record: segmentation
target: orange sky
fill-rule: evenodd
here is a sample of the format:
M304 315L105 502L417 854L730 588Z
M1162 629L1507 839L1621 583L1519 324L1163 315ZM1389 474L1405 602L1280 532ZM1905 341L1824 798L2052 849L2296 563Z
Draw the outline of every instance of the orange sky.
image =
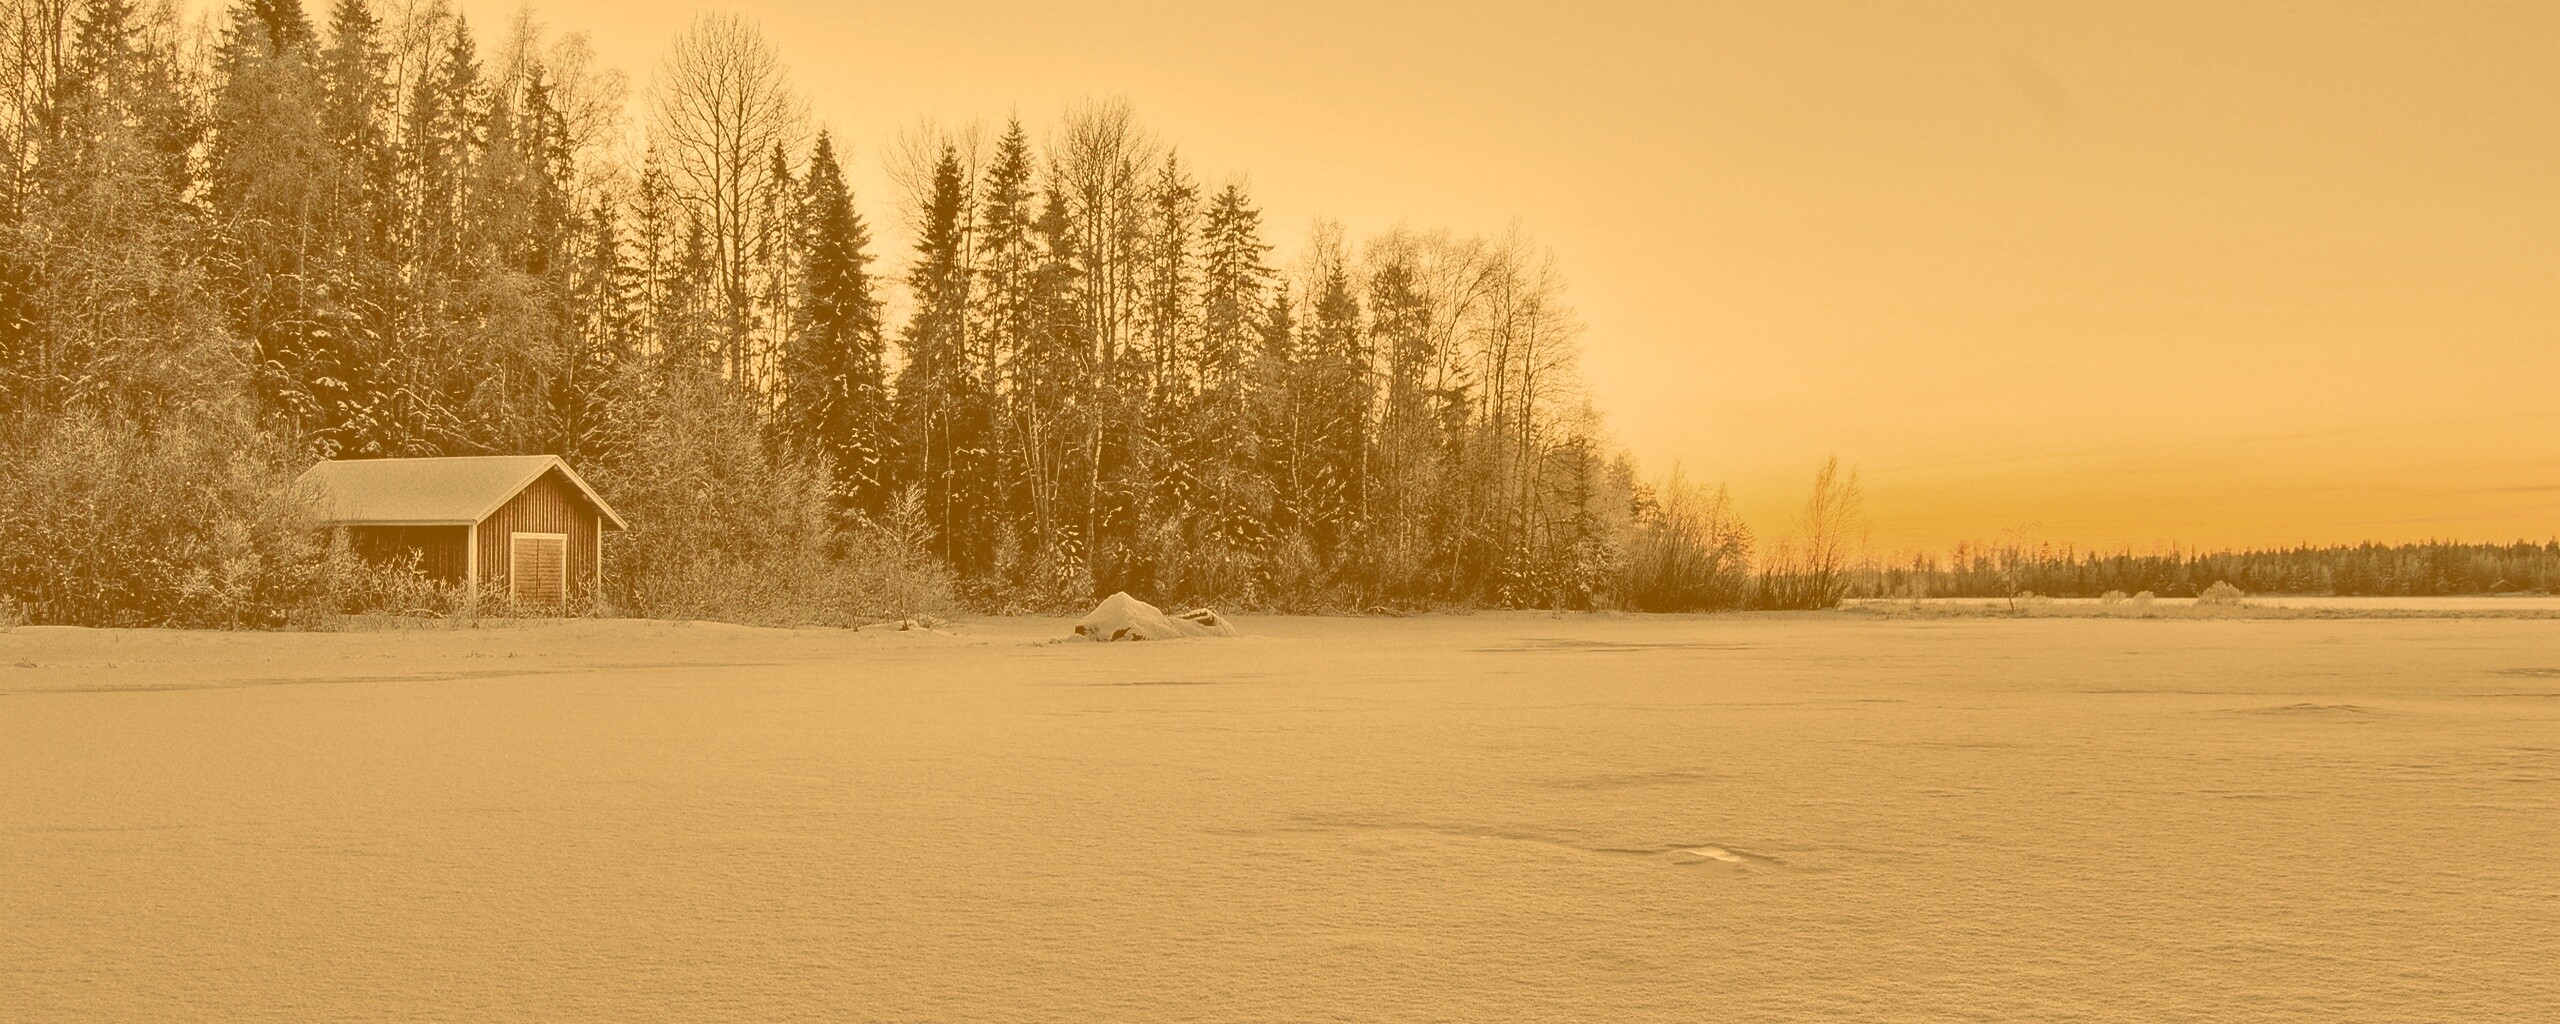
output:
M1617 436L1652 469L1726 480L1763 532L1778 529L1821 455L1835 451L1865 474L1877 546L1891 550L2010 535L2106 546L2560 536L2560 4L2487 2L1666 4L939 2L735 4L775 37L819 118L853 143L858 197L875 223L893 219L876 157L901 125L1020 114L1037 129L1080 97L1121 95L1210 178L1246 173L1284 247L1322 214L1361 234L1402 222L1490 232L1515 219L1558 252L1588 326L1586 374ZM644 82L671 37L704 5L666 0L551 0L536 11L553 28L588 31L605 60ZM461 3L485 32L504 24L514 0Z

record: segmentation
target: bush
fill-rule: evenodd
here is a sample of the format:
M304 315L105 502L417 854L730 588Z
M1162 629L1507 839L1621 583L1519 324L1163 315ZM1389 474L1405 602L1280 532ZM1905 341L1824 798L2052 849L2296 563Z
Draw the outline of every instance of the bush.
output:
M0 463L0 592L11 595L29 622L95 626L270 627L317 622L331 610L338 584L326 546L316 541L310 504L289 485L301 462L294 452L243 424L212 418L174 417L151 428L88 413L19 421L0 429L0 449L18 453Z
M1278 610L1297 612L1312 610L1322 605L1321 594L1325 591L1324 567L1310 538L1303 533L1291 532L1274 547L1263 568L1266 581L1265 592L1273 596Z
M2217 581L2198 595L2196 602L2199 607L2239 607L2245 604L2245 594L2238 588L2225 581Z
M1741 608L1751 600L1750 533L1734 513L1727 491L1686 484L1676 470L1661 491L1662 497L1639 514L1625 546L1617 596L1619 606L1638 611L1667 612Z
M853 577L867 594L868 617L911 623L949 612L953 606L953 585L950 570L928 549L932 539L922 487L911 485L899 494L882 516L860 519L844 551ZM1083 585L1090 591L1089 576Z
M1091 605L1095 596L1095 582L1075 543L1046 546L1036 554L1026 555L1018 532L1011 529L998 530L994 546L992 571L966 580L959 586L962 603L975 610L1001 615L1080 613ZM924 552L930 537L920 488L911 486L878 525L902 516L913 522L905 532L913 533L913 551ZM939 566L938 560L926 559L927 564Z
M485 617L502 617L513 613L511 597L495 583L484 583L477 599L465 585L439 583L424 573L414 552L404 560L386 564L365 562L342 548L333 549L328 576L333 584L333 611L353 617L354 625L381 627L412 621L466 622Z
M632 523L630 530L608 534L604 600L622 613L651 618L710 619L776 626L821 625L849 626L885 618L906 619L951 608L950 579L926 557L921 499L914 496L879 522L839 514L824 465L769 448L754 409L715 378L679 371L648 392L635 392L610 451L590 476Z

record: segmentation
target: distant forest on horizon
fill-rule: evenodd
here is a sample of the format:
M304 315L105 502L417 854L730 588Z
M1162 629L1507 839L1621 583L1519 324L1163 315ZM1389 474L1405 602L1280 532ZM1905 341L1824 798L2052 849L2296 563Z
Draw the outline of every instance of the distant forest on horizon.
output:
M527 16L486 37L443 5L334 0L317 23L298 0L240 0L204 24L135 0L0 0L0 506L0 616L116 624L281 624L352 611L456 603L359 566L318 540L287 484L311 459L538 453L567 456L634 522L609 543L606 612L655 616L839 624L939 607L1064 610L1118 589L1161 600L1292 610L1503 606L1659 610L1823 606L1915 571L1957 590L2026 577L1862 562L1856 475L1825 465L1784 540L1757 543L1721 491L1671 478L1649 484L1607 435L1575 372L1581 329L1553 260L1530 238L1399 229L1357 241L1322 223L1284 260L1242 179L1207 176L1110 100L1078 105L1051 125L924 129L882 148L899 196L854 196L837 139L816 125L760 31L732 15L697 19L638 98L573 35L548 36ZM2034 562L2041 592L2217 564L2242 587L2553 587L2560 553L2480 546L2414 555L2359 549L2184 563ZM884 253L873 237L882 210L899 219L913 248Z
M2304 545L2288 548L2148 553L2085 551L2059 545L1958 545L1946 555L1918 555L1905 562L1866 565L1854 589L1861 596L2010 597L2025 593L2054 597L2100 597L2111 591L2191 598L2220 581L2257 594L2365 596L2435 596L2560 593L2560 540L2501 544L2440 542L2398 544Z

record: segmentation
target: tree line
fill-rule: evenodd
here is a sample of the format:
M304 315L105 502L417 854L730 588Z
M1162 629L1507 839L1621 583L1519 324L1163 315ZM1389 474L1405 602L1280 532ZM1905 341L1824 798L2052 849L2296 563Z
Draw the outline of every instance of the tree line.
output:
M1948 556L1924 555L1902 565L1878 565L1858 589L1871 596L2012 597L2024 592L2053 597L2099 597L2111 592L2193 597L2217 582L2227 582L2248 593L2359 596L2429 596L2560 593L2560 542L2499 544L2439 542L2391 545L2371 543L2230 551L2088 552L2057 545L1958 545Z
M679 36L632 118L621 77L522 15L490 43L445 5L334 0L318 24L297 0L239 0L204 25L134 0L5 0L0 60L0 397L13 464L0 470L0 517L20 550L0 557L0 590L54 618L168 620L231 579L235 605L271 602L325 574L261 495L309 459L557 452L589 472L636 524L609 556L616 605L640 614L720 614L746 582L873 573L884 537L918 549L973 606L1065 607L1111 591L1262 607L1701 605L1749 600L1748 537L1718 496L1653 493L1607 440L1574 372L1580 328L1552 259L1528 238L1399 229L1356 242L1322 223L1284 260L1244 180L1206 174L1113 101L1081 104L1049 126L919 130L889 150L905 251L885 252L846 178L844 142L814 126L773 47L747 21L707 15ZM173 488L197 495L188 518L142 496Z

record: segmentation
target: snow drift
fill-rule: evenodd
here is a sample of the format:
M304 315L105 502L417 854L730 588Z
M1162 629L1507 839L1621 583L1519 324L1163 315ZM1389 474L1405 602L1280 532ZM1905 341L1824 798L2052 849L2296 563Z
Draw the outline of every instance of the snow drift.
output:
M1116 592L1101 602L1077 623L1073 630L1076 635L1097 641L1126 641L1235 636L1237 631L1222 617L1205 607L1176 615L1169 615L1152 605L1134 598L1124 592Z

